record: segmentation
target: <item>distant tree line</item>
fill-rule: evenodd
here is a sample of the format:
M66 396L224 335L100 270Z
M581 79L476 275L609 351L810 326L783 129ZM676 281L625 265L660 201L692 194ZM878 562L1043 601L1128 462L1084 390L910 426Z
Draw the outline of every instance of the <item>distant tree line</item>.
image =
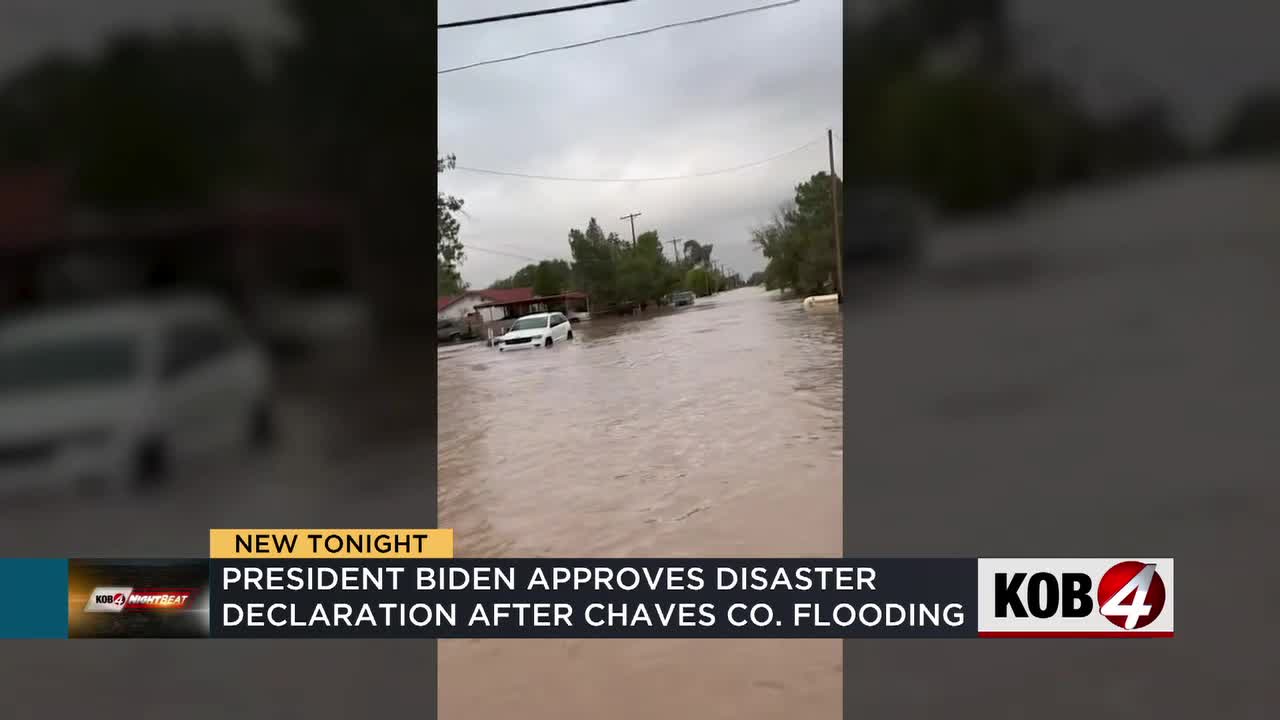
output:
M552 259L526 265L510 276L493 283L492 288L531 287L536 295L549 296L569 290L581 291L590 295L594 308L644 306L656 303L677 290L689 290L701 296L744 285L742 279L736 274L727 275L715 267L712 259L713 245L687 239L681 246L681 256L673 260L665 255L658 231L649 230L638 235L634 244L624 240L616 233L605 233L595 218L590 218L585 229L572 228L567 234L571 260Z

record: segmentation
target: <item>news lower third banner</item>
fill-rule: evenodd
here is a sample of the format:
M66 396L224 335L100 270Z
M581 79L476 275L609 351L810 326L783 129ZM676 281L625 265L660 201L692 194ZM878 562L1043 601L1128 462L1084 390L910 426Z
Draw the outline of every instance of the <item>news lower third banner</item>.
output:
M0 638L823 638L1172 637L1174 633L1174 570L1172 558L589 559L454 559L452 530L212 529L208 559L0 559Z

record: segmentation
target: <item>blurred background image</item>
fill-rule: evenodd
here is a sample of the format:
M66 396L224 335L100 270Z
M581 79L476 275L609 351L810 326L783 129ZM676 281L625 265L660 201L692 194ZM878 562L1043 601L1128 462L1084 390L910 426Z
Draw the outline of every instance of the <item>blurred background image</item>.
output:
M434 183L434 44L435 6L430 3L353 3L328 1L0 2L0 544L10 556L204 557L210 527L435 527L434 339L430 336L434 241L422 206ZM421 716L435 706L433 644L350 644L319 653L314 645L112 640L104 643L14 644L0 654L0 687L12 717L38 717L63 709L112 716L173 710L208 717L353 717L412 705Z
M433 180L431 51L400 32L433 32L434 13L406 5L376 5L357 12L340 2L297 2L68 4L7 3L4 9L0 128L0 487L8 491L4 509L21 517L82 507L125 513L151 501L185 514L278 501L296 510L299 496L370 494L353 476L377 477L381 490L428 492L432 475L414 465L395 473L345 467L397 432L410 432L424 462L433 457L431 366L420 368L412 419L376 417L380 389L370 386L372 350L398 343L434 345L428 334L433 236L418 205ZM55 490L84 494L84 501L43 498ZM196 527L210 524L174 514L175 522Z
M444 717L653 717L931 717L961 708L1040 718L1080 714L1267 717L1271 626L1259 625L1278 589L1276 573L1252 561L1275 527L1280 347L1273 328L1279 293L1280 5L1252 0L1214 2L985 0L635 2L507 22L441 29L452 22L571 4L540 0L439 3L324 0L0 1L0 542L9 556L203 557L210 527L431 527L439 516L466 555L836 555L961 555L1172 555L1179 560L1179 638L1169 643L856 643L759 643L455 642L441 646ZM0 656L0 693L18 719L67 710L284 718L433 712L436 650L424 644L111 642L13 645ZM566 313L575 336L549 352L501 354L488 341L537 311ZM806 312L800 298L840 291L840 308ZM614 36L721 14L726 17L608 41ZM437 226L426 227L425 197L437 190ZM149 662L146 693L131 679Z
M1278 629L1268 610L1280 584L1276 571L1246 560L1267 545L1275 527L1280 344L1273 329L1280 300L1280 164L1277 157L1279 55L1268 30L1280 24L1280 8L1271 2L1008 2L846 3L846 219L844 550L849 555L905 554L1005 557L1106 557L1157 552L1177 558L1177 638L1171 642L845 643L845 713L852 717L931 717L970 712L1012 717L1263 717L1274 713L1277 695L1263 672ZM911 272L878 272L859 260L884 237L922 238ZM904 233L906 210L925 206L926 232ZM885 187L913 201L880 201Z

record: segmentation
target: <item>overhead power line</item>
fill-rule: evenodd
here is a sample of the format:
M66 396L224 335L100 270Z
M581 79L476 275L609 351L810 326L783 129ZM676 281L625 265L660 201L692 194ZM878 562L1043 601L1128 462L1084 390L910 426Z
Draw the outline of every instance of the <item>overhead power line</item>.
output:
M627 3L633 0L598 0L600 1L545 9L514 13L504 15L440 24L437 29L445 29L470 26L525 18L594 8L604 6Z
M475 168L459 165L454 170L483 174L530 179L569 182L604 183L626 183L672 181L712 176L734 172L762 165L805 150L821 142L824 138L817 138L790 150L753 162L726 168L683 175L636 178L600 178L556 176Z
M703 23L794 4L801 0L785 0L785 1L691 20L672 23L646 29L585 41L527 52L515 55L472 63L464 65L438 70L438 74L452 73L477 67L511 61L537 55L583 47L619 39L647 34L677 27Z
M473 250L477 250L488 253L501 256L533 262L540 262L540 260L530 256L493 249L476 245L468 242L464 244L464 250L468 251Z

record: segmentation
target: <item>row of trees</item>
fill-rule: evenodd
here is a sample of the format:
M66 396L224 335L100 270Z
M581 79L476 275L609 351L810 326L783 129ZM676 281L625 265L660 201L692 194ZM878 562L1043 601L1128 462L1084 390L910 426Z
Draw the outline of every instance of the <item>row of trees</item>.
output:
M831 206L831 175L821 171L796 187L794 197L776 210L770 221L751 231L751 241L767 260L767 266L760 277L752 276L770 289L788 289L804 294L812 294L832 289L834 285L833 272L835 268L833 214ZM837 197L843 199L843 183L836 177Z
M632 244L615 233L605 233L595 219L591 217L585 229L572 228L567 235L572 261L557 259L527 265L512 275L493 284L494 288L532 287L537 295L553 295L569 290L579 290L587 293L596 307L648 305L677 290L687 290L703 295L743 285L741 277L726 274L716 268L712 260L713 245L691 240L684 241L680 259L667 258L658 231L650 230L638 235Z

